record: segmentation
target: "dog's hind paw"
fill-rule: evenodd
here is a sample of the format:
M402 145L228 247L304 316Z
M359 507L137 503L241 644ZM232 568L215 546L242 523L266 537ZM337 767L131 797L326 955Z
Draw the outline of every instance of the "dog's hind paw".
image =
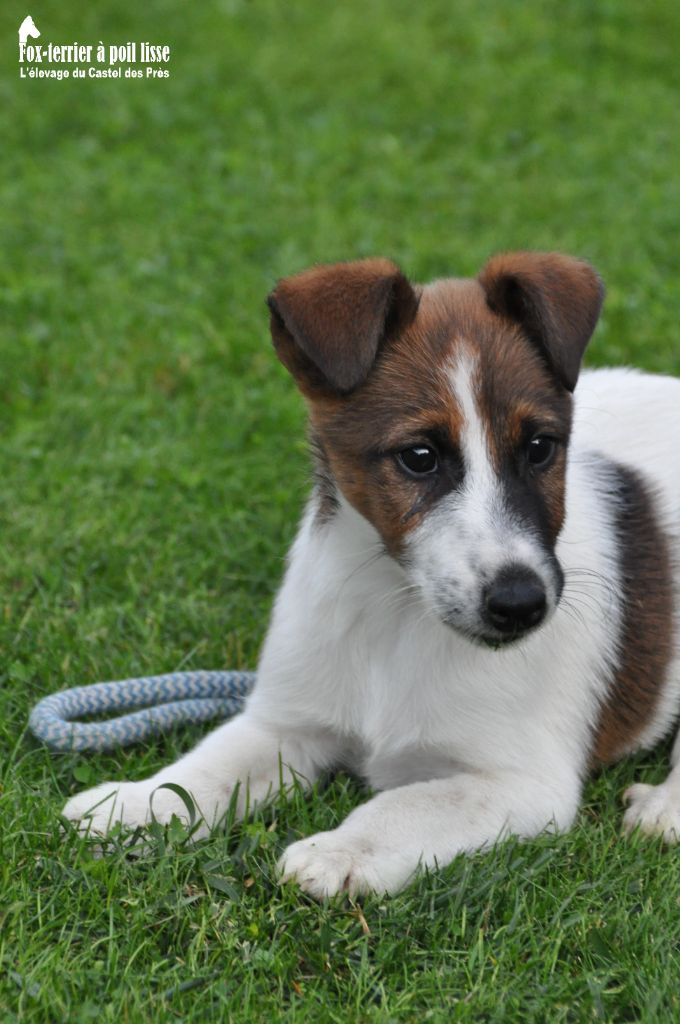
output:
M677 790L665 783L656 786L640 783L630 786L625 792L623 798L628 805L623 821L623 829L628 835L638 828L643 833L651 836L660 835L666 843L671 844L680 841L680 796Z

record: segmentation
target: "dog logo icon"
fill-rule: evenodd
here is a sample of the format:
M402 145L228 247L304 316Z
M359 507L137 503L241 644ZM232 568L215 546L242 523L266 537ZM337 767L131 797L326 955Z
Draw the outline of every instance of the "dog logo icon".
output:
M19 44L25 44L28 38L38 38L41 34L34 22L32 17L28 14L24 19L20 26L18 31L19 37Z

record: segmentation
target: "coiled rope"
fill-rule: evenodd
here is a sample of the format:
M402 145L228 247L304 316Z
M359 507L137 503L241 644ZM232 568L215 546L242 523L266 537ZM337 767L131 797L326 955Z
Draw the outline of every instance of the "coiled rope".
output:
M52 749L58 751L103 751L132 744L161 733L179 724L204 722L218 716L226 718L240 711L255 682L255 674L251 672L227 671L196 671L175 673L107 682L67 689L42 699L31 712L29 726L34 735ZM124 710L131 708L140 708L134 712L103 721L81 722L80 717Z

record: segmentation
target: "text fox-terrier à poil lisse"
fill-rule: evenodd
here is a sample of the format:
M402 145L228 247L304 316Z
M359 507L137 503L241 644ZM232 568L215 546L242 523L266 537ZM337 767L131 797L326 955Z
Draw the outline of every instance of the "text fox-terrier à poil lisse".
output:
M214 731L186 756L143 782L108 782L71 798L63 813L101 834L119 821L134 827L150 820L150 795L166 781L191 792L207 829L224 815L237 786L239 808L266 800L295 781L306 787L334 766L353 770L378 791L335 828L292 843L281 856L280 872L315 896L399 891L422 866L436 867L512 834L524 837L571 826L588 771L655 743L669 733L680 707L680 380L623 369L578 372L604 298L602 283L588 264L561 255L520 252L494 256L475 279L443 279L424 286L412 284L389 259L373 259L316 267L281 281L269 297L274 347L307 401L316 481L289 558L259 663L256 686L242 713ZM680 740L670 775L662 785L634 785L627 789L624 828L680 838ZM162 822L187 813L181 798L165 788L155 793L152 813Z

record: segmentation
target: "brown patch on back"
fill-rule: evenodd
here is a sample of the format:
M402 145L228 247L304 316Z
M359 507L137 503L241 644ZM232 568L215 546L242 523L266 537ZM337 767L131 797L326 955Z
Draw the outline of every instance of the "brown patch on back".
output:
M670 552L668 540L655 515L653 500L640 476L628 467L616 466L616 487L611 499L617 503L616 527L620 549L620 561L624 595L619 662L597 724L591 756L592 766L609 763L631 750L643 729L652 719L673 653L674 599Z

